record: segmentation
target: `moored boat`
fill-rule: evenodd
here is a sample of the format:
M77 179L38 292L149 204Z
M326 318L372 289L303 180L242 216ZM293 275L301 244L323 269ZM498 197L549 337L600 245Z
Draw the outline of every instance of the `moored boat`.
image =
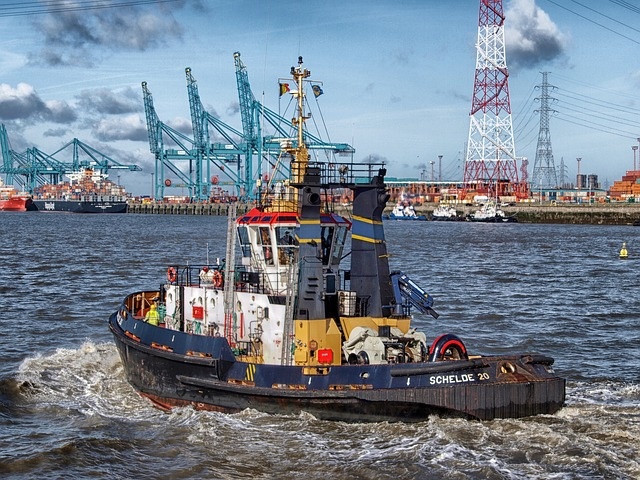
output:
M412 310L436 317L432 297L402 272L391 270L382 219L388 197L383 164L342 164L338 180L332 162L311 161L304 140L304 80L310 75L299 57L298 65L290 70L297 88L290 90L297 104L296 136L282 141L283 157L291 160L289 180L277 194L267 187L254 209L236 218L230 208L225 260L215 265L174 264L168 267L166 281L157 289L129 293L108 320L128 381L144 396L163 409L186 405L205 410L237 412L249 407L266 413L291 414L306 412L322 419L350 421L416 421L435 414L487 419L552 414L562 408L565 398L565 380L554 373L552 357L529 353L495 356L472 355L458 336L447 332L431 339L411 326ZM332 198L331 189L349 188L354 196L351 221L335 213L324 199Z
M42 186L37 189L33 202L35 209L45 212L92 213L126 213L128 204L128 197L123 187L114 183L107 179L107 175L91 169L85 169L68 175L69 181L54 185L48 184Z
M38 211L49 212L89 213L126 213L128 204L126 198L110 196L88 195L83 195L76 199L59 199L55 198L47 200L36 199L33 202Z
M383 218L391 220L399 220L422 221L426 221L427 217L424 215L418 215L413 207L410 203L400 200L394 207L392 211L388 215L384 215Z
M491 201L487 201L477 210L467 216L467 220L474 222L497 223L514 223L518 221L516 215L507 215L503 210L499 208L495 202Z
M14 186L5 184L2 178L0 178L0 211L11 211L18 212L29 211L35 209L31 196L28 192L18 191Z
M457 214L456 208L450 205L443 204L439 204L432 213L432 221L456 221L464 219Z

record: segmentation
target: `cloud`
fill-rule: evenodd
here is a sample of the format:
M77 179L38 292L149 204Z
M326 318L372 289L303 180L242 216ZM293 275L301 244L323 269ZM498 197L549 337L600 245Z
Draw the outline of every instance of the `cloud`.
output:
M567 45L568 37L562 33L546 12L536 5L534 0L513 0L508 4L505 14L505 44L507 52L507 62L510 68L521 68L526 69L535 68L563 57Z
M130 141L144 141L148 140L146 123L138 114L133 115L114 117L100 120L94 127L92 133L98 140L103 141L132 140Z
M43 136L46 137L62 137L67 135L69 131L68 129L64 128L57 128L55 129L47 129L47 130L43 132Z
M78 117L75 109L65 102L58 100L51 100L45 102L46 109L44 111L42 115L43 120L54 122L54 123L65 124L73 123Z
M233 102L227 107L226 111L226 115L232 116L238 114L240 110L240 107L239 102Z
M79 107L86 111L110 115L125 114L137 112L141 111L143 103L140 93L129 87L121 91L115 92L106 88L91 90L83 90L77 97Z
M45 104L37 94L32 86L25 83L19 83L15 89L7 84L0 84L0 119L5 120L13 120L23 118L27 118L34 115L38 115L46 108Z
M83 67L90 67L94 65L88 52L84 49L78 49L72 52L64 52L45 47L38 53L29 53L28 57L30 64L36 64L43 63L49 66L57 67L62 66L67 66L71 65Z
M44 63L51 66L60 66L73 65L87 67L100 60L106 52L126 50L135 51L145 51L167 45L172 40L181 40L185 30L173 16L171 11L189 6L196 10L206 9L202 3L185 0L164 5L160 3L147 7L141 6L124 6L115 1L101 3L111 5L104 8L91 9L81 8L83 2L65 2L66 10L62 11L52 3L48 14L36 17L33 21L37 31L43 35L43 42L48 46L37 54L31 54L31 61Z
M383 163L388 164L389 162L387 158L378 154L370 154L365 157L361 158L360 162L358 163L368 163L381 164Z
M166 122L165 123L174 129L192 138L193 130L191 120L183 117L175 117L175 118Z
M7 84L0 84L0 120L24 120L31 123L39 121L49 121L63 124L70 123L76 120L77 116L73 108L63 101L43 101L31 85L24 83L20 83L14 88Z
M412 49L407 50L404 49L393 52L392 57L394 61L398 64L405 66L410 66L412 63L411 58L413 55Z

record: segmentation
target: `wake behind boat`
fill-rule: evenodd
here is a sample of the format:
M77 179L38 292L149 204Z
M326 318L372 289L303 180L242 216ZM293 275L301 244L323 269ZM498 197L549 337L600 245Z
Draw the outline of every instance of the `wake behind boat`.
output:
M128 294L108 321L129 382L144 396L163 409L185 405L221 412L237 412L247 408L275 414L297 414L304 411L322 419L350 421L420 421L433 414L483 419L520 417L557 412L565 402L565 381L553 372L553 358L530 353L495 356L471 355L460 338L450 332L431 337L411 326L413 309L436 318L432 298L404 273L391 270L381 215L388 199L384 165L351 163L340 165L310 160L303 128L306 117L304 83L309 74L300 56L297 67L290 68L296 88L290 91L296 102L296 136L281 141L282 158L290 162L290 177L278 193L265 188L255 209L236 218L232 204L228 222L226 259L219 265L170 265L161 288ZM330 202L334 190L347 188L353 193L353 215L351 221L333 212Z

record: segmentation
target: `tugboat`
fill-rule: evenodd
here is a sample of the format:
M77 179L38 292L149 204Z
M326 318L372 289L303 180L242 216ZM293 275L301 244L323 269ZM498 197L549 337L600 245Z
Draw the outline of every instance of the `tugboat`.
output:
M391 270L381 215L388 200L384 165L342 164L311 161L305 139L305 83L310 75L299 56L298 65L290 69L296 88L290 91L296 100L295 137L281 139L282 158L290 159L290 176L278 193L266 187L255 208L236 218L234 204L230 205L226 257L219 265L169 265L166 279L157 290L134 292L125 297L108 321L129 383L143 396L162 409L190 405L197 409L234 413L250 408L271 414L298 414L305 411L320 419L354 422L375 421L420 421L434 414L475 419L515 418L558 412L565 402L565 380L554 373L552 357L529 353L485 357L468 352L461 338L447 332L428 340L426 334L411 327L412 309L436 317L433 298L404 273ZM353 213L350 221L331 210L332 190L346 188L353 192ZM236 263L236 232L239 249Z
M454 206L443 204L439 204L434 210L432 214L432 221L458 221L463 219L463 217L459 216Z
M426 221L427 217L424 215L418 215L412 205L401 200L400 200L393 209L391 213L387 215L383 215L383 219L394 220L401 220L422 221Z
M488 201L481 206L480 209L467 216L467 220L473 222L496 223L517 223L517 217L514 215L506 215L504 211L498 207L494 201Z

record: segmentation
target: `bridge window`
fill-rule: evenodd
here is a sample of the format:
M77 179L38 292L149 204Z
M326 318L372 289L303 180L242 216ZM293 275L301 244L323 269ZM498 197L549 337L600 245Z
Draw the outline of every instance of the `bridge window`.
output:
M334 227L326 226L321 226L321 240L322 258L322 262L324 266L329 264L331 250L333 242L334 231Z
M269 227L259 227L259 235L258 237L259 241L262 245L263 253L264 258L267 265L274 265L273 254L273 249L271 241Z
M237 230L239 242L242 250L242 257L251 257L251 246L247 226L238 226Z
M288 226L286 227L276 227L275 229L278 247L278 257L280 265L287 265L292 262L295 252L296 239L295 238L295 226Z
M336 231L334 236L332 256L331 257L331 265L339 265L342 256L343 250L345 244L348 231L347 226L337 226Z

